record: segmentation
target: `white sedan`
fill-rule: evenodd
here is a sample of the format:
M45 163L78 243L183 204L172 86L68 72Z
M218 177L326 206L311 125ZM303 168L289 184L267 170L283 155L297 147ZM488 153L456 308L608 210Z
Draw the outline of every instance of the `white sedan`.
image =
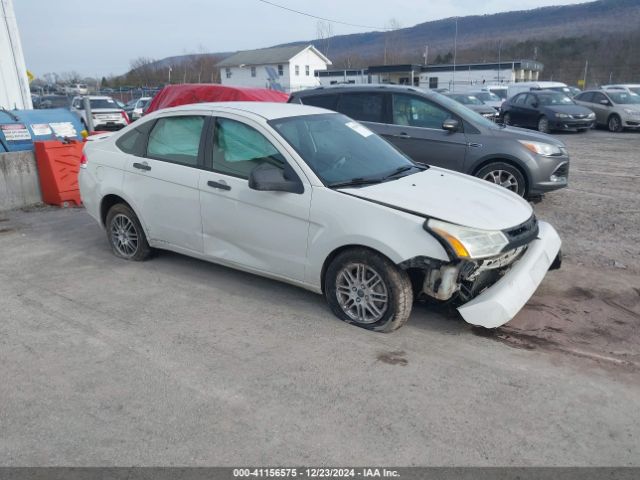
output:
M88 212L106 229L107 238L116 257L138 261L148 258L153 248L170 250L298 285L324 295L333 312L344 321L375 331L392 331L408 320L415 297L426 297L455 304L466 322L490 328L505 324L523 307L549 270L559 266L560 239L551 225L537 221L528 203L510 191L472 177L439 168L418 165L362 125L342 115L319 108L290 104L228 102L190 105L158 111L115 134L86 143L79 178L82 199Z

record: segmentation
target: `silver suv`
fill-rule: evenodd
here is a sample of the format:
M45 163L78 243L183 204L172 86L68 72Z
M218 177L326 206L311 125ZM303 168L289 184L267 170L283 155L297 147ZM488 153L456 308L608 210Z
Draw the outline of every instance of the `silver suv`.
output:
M405 85L343 85L305 90L293 93L288 101L330 109L351 117L383 137L416 162L445 168L476 176L507 188L524 197L536 197L546 192L566 187L568 183L569 157L564 143L549 135L494 123L463 105L439 93L406 86Z

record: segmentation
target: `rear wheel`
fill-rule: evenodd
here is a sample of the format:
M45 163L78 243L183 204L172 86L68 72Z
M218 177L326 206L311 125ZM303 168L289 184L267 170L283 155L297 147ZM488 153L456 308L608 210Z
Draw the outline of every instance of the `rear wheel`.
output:
M608 122L608 127L609 131L614 132L621 132L623 128L622 129L622 124L621 120L619 116L615 114L614 114L609 117Z
M114 254L119 257L127 260L136 261L142 261L147 259L151 253L151 249L148 243L144 232L139 220L131 208L124 204L115 204L109 211L106 218L106 231L108 240Z
M340 253L331 263L327 269L325 277L325 297L334 314L345 322L354 324L366 329L382 332L390 332L402 326L408 319L411 311L413 300L412 284L407 273L399 268L379 253L363 248L354 248Z
M493 162L481 168L476 174L477 177L503 187L508 189L521 196L524 196L526 192L526 181L519 169L510 164L503 162Z
M541 116L538 121L538 131L539 131L543 133L549 133L550 131L550 127L548 118L545 116Z

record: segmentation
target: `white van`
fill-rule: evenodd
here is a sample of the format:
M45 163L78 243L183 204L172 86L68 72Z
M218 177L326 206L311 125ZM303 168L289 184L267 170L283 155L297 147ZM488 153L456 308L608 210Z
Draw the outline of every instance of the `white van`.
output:
M533 81L531 82L521 82L512 84L508 86L507 94L507 98L511 98L515 95L519 93L534 90L551 89L555 90L564 91L565 87L569 92L568 86L564 83L560 82L544 81Z

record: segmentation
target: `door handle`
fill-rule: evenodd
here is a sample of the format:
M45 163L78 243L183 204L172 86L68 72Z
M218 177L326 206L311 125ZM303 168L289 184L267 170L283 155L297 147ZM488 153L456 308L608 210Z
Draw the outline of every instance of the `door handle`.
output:
M225 183L217 182L213 181L209 181L208 180L207 185L213 188L215 188L228 191L231 190L231 187Z
M136 162L132 164L134 168L142 170L147 171L151 170L151 168L146 161L141 163Z
M411 138L411 136L405 132L401 132L395 136L403 138Z

